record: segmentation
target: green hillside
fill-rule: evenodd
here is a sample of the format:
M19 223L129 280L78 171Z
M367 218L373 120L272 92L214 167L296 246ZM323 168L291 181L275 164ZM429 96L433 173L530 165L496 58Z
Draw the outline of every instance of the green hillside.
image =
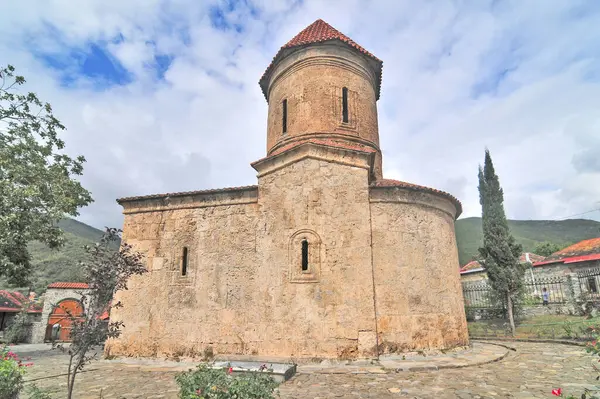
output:
M29 247L34 266L33 287L37 293L44 291L46 286L52 282L63 281L82 281L82 277L80 272L78 263L83 258L84 252L83 247L97 242L101 237L103 233L102 231L80 222L72 219L65 219L58 223L60 227L65 233L65 237L66 241L64 246L58 250L52 250L42 243L36 242L30 243ZM0 280L0 288L6 287L5 283Z
M586 239L600 236L600 222L584 219L570 219L560 221L530 220L526 221L508 220L509 227L514 237L523 247L525 252L532 252L536 245L541 242L548 241L564 246ZM478 253L478 249L482 244L482 233L481 218L474 217L457 220L455 225L460 263L462 266L469 261Z

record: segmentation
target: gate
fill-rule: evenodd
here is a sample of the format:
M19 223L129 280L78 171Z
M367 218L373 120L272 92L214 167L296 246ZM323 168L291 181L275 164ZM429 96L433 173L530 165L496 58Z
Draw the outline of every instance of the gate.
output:
M49 341L70 342L70 334L72 327L72 322L73 318L81 320L83 317L83 306L80 301L73 299L65 299L56 306L49 317L46 332L45 341Z

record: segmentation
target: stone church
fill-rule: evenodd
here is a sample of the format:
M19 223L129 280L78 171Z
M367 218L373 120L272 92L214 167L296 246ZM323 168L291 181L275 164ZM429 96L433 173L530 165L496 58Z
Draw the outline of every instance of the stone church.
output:
M111 319L125 322L122 336L106 344L106 353L128 356L200 356L207 353L224 356L264 358L370 358L391 351L449 348L469 344L461 289L454 223L461 211L461 203L451 195L435 189L383 178L377 111L382 79L382 61L322 20L315 21L280 49L258 82L268 103L266 156L250 165L257 171L257 185L122 198L117 201L124 208L123 238L144 254L149 273L131 280L128 290L116 294L125 306L114 310Z

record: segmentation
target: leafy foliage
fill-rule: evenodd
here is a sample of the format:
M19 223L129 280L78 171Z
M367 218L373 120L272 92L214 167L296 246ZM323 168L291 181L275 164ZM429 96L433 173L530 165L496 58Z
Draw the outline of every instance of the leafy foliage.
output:
M534 253L542 256L547 257L556 252L560 251L564 246L559 245L555 243L546 241L541 243L535 246Z
M31 255L32 271L29 285L21 288L23 292L27 293L29 289L35 291L38 295L44 292L48 284L59 281L68 281L77 282L84 281L84 276L79 263L86 258L85 245L93 245L102 238L105 232L70 218L61 219L58 224L63 232L64 243L60 249L52 249L40 242L35 241L28 244L28 249ZM4 279L0 279L0 289L13 288ZM120 242L114 242L114 251L118 250Z
M489 151L486 150L484 167L479 169L479 183L480 203L482 207L483 245L479 250L482 259L486 269L491 288L500 295L507 306L511 330L514 335L515 327L513 313L513 306L523 286L523 277L526 266L518 261L522 250L521 245L517 244L508 227L503 204L503 192L498 177L495 172Z
M17 343L24 342L26 338L27 334L27 328L29 320L29 316L27 312L29 308L29 303L24 303L21 311L15 316L10 325L7 329L4 336L4 341L8 343Z
M204 365L199 365L197 369L182 373L176 376L176 381L180 388L179 396L183 399L265 399L274 398L273 393L278 384L268 375L252 374L244 376L234 377L226 372L225 369L211 369Z
M56 223L66 215L77 216L79 208L92 202L91 196L73 176L82 175L84 159L81 155L73 159L63 153L65 144L58 136L59 131L66 129L53 114L50 104L41 102L33 92L22 94L18 89L26 81L22 76L14 75L15 68L9 65L0 69L0 268L0 274L6 277L11 284L25 284L31 272L31 258L27 247L28 243L37 240L53 248L61 247L64 238Z
M522 244L524 252L532 252L540 255L536 249L539 244L545 242L551 242L563 248L576 242L591 238L598 237L600 229L600 222L584 219L572 219L563 221L541 220L508 220L508 226L517 243ZM483 245L482 218L472 217L457 220L455 225L460 264L464 265L478 256L478 248Z
M14 398L21 390L23 386L23 378L27 367L32 364L23 364L21 360L16 354L11 351L5 346L0 349L0 398L5 398L9 399Z
M142 254L134 251L132 247L126 243L122 244L118 251L114 251L114 245L121 240L121 230L108 227L100 242L93 246L86 246L86 259L81 262L81 268L84 275L84 280L89 284L89 289L81 292L81 300L87 310L83 318L77 315L67 313L71 323L71 344L67 347L60 344L54 345L69 355L68 382L68 399L72 398L74 384L77 373L88 363L97 357L96 348L100 348L107 338L115 338L119 336L123 322L113 322L107 323L101 320L101 314L123 305L111 302L116 291L127 289L127 282L131 276L144 274L147 270L142 262Z
M34 384L33 384L29 386L26 390L29 396L29 399L52 399L49 393L45 390L41 389Z

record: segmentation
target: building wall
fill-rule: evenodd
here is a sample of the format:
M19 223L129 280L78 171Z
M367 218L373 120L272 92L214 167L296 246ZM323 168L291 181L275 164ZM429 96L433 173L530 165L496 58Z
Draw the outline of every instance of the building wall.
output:
M117 299L123 302L124 308L114 310L111 319L124 321L127 325L120 339L109 342L107 351L116 354L138 355L201 354L209 345L215 353L247 355L295 357L357 357L360 343L363 356L373 352L375 323L374 318L372 281L364 276L370 276L370 243L367 164L363 159L363 167L354 167L308 158L271 171L259 178L259 198L258 203L232 206L223 205L194 209L125 213L124 240L145 252L150 273L132 280L128 291L120 292ZM180 254L182 246L188 246L190 255L189 273L186 278L180 277ZM309 271L301 272L301 239L310 241Z
M254 311L253 290L257 284L256 235L258 209L255 189L239 193L207 195L163 201L159 200L130 204L125 210L123 239L144 254L148 273L131 279L128 290L119 292L116 297L124 306L112 310L111 321L123 321L126 325L120 338L107 343L107 352L127 355L162 356L175 354L197 356L209 345L218 353L236 353L244 351L244 322ZM183 247L188 247L188 265L186 277L181 272Z
M128 291L118 292L117 299L125 306L113 310L110 320L126 322L121 338L107 342L106 352L118 355L158 356L199 356L210 347L214 354L276 358L351 358L376 356L377 343L394 343L397 349L444 348L467 344L466 325L458 272L458 261L453 220L456 209L452 203L436 196L399 190L369 188L370 154L305 145L257 165L259 185L256 191L163 201L149 200L125 205L124 240L144 253L149 273L132 279ZM188 276L181 277L181 255L183 246L189 249ZM302 271L302 239L309 242L308 270ZM244 196L249 202L239 203Z
M450 201L425 193L421 193L398 188L388 188L371 190L371 215L373 234L373 260L379 340L387 347L397 347L402 349L445 348L469 344L458 265L458 255L454 227L455 207Z
M265 295L276 310L273 316L263 314L265 328L273 328L277 340L268 351L307 357L317 356L338 357L371 356L375 348L375 327L371 262L368 179L369 165L365 157L347 155L337 161L354 162L356 166L349 166L320 159L304 159L269 173L263 170L259 180L259 201L263 217L261 224L264 234L258 234L258 252L262 255L261 280L272 282ZM295 237L307 239L313 251L318 250L318 258L311 259L315 276L304 278L300 269L301 245ZM333 154L316 153L320 155L336 158Z
M477 272L463 274L460 274L461 283L462 282L483 282L487 280L487 273L484 271L481 271Z

